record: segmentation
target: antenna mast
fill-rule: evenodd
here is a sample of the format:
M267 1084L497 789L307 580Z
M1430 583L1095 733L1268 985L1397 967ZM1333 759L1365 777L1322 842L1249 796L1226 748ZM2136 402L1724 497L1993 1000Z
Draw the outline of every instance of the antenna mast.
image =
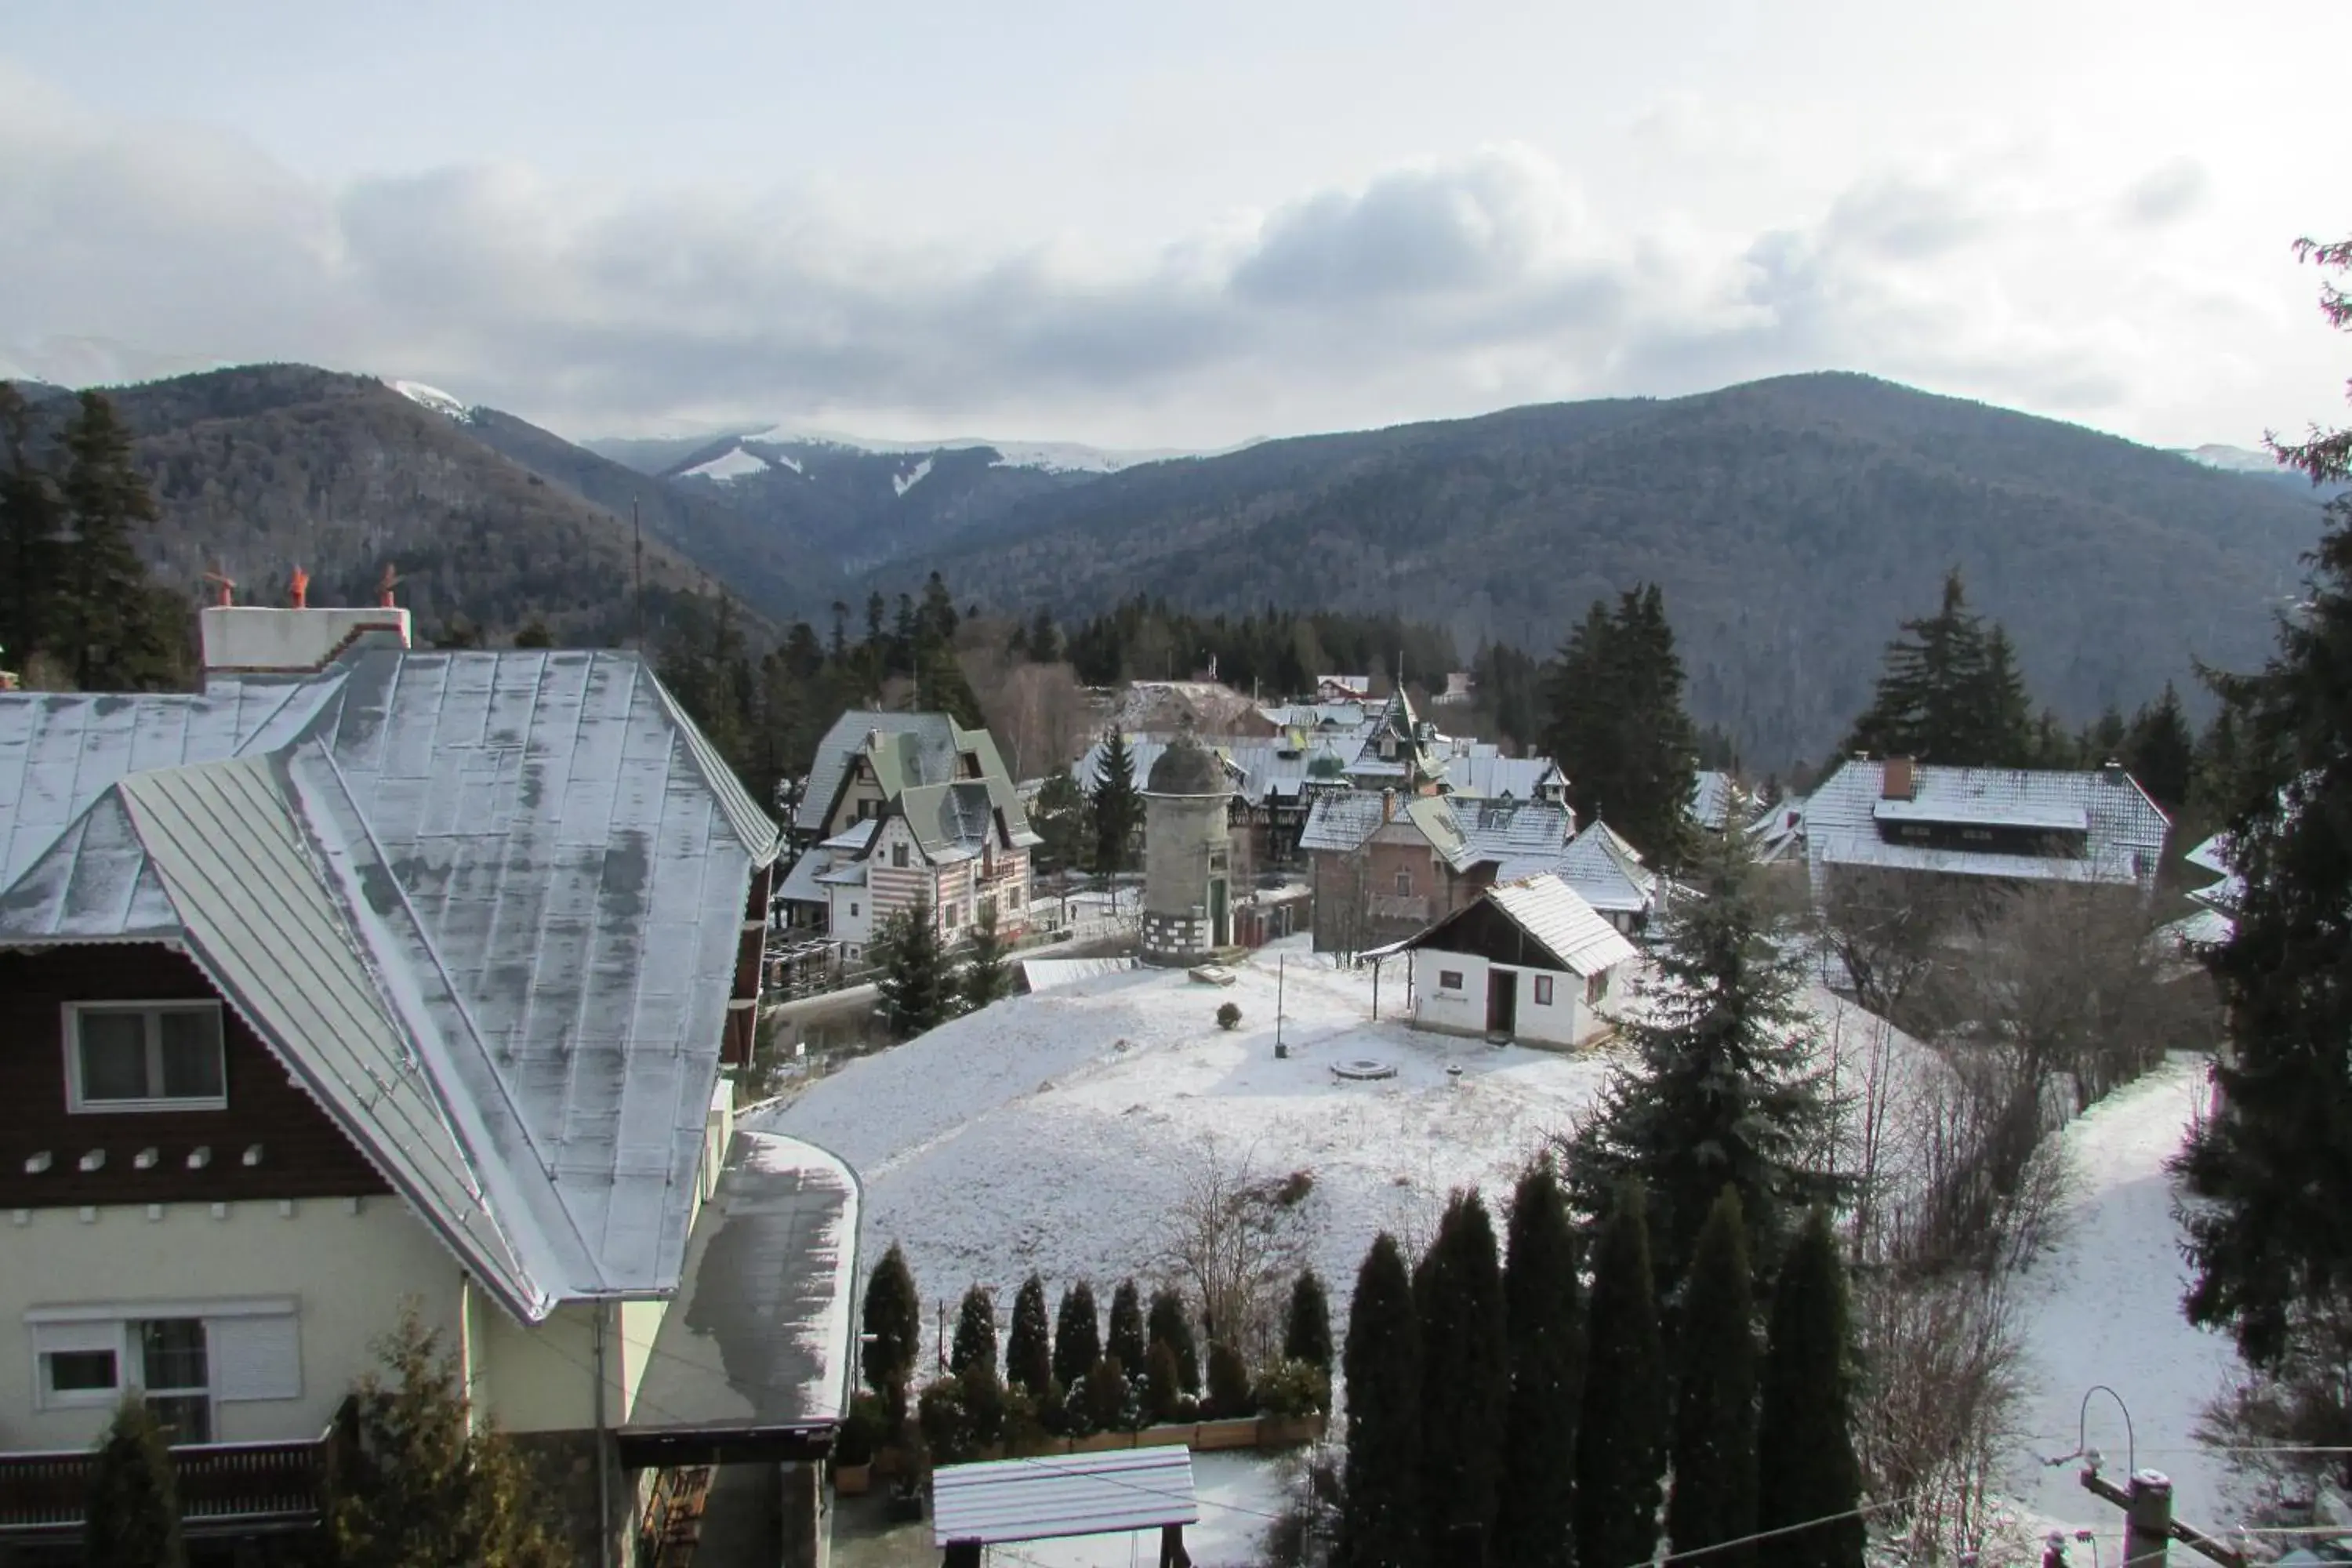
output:
M635 643L639 651L643 653L645 647L643 559L642 531L638 500L632 498L633 557Z

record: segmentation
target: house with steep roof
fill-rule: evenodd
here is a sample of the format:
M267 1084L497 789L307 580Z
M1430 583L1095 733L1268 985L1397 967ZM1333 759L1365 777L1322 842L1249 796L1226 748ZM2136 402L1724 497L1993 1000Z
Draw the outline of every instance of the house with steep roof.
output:
M1355 951L1400 939L1464 906L1496 882L1555 868L1572 834L1574 815L1564 802L1501 800L1355 790L1318 796L1300 838L1313 890L1315 945L1318 951Z
M1578 833L1559 857L1555 868L1562 879L1616 929L1631 937L1645 931L1666 890L1665 879L1645 864L1639 851L1601 820L1596 819Z
M2127 889L2146 898L2153 889L2170 821L2120 764L2077 772L1924 765L1900 758L1849 760L1808 796L1797 828L1816 899L1841 872L1869 869L1916 876L1990 880L2057 882Z
M852 1373L857 1184L842 1162L804 1143L735 1130L724 1066L747 1060L776 829L636 654L580 651L413 651L404 611L216 606L204 612L205 689L171 694L0 693L0 1550L79 1535L78 1465L121 1398L142 1396L171 1432L191 1535L234 1538L317 1525L325 1429L407 1301L458 1362L472 1405L545 1464L589 1559L624 1535L667 1466L691 1455L775 1463L814 1521L817 1467L844 1414Z
M845 712L822 741L793 822L793 836L804 846L780 887L779 899L790 925L827 934L848 962L860 961L885 920L924 906L943 942L963 941L983 910L993 910L1000 931L1009 936L1027 929L1031 898L1031 850L1041 842L987 730L965 730L946 713Z
M1588 1044L1613 1026L1615 1012L1631 988L1626 978L1638 952L1623 934L1557 875L1541 874L1497 882L1472 901L1398 944L1411 955L1409 1017L1417 1028L1548 1047L1573 1047Z

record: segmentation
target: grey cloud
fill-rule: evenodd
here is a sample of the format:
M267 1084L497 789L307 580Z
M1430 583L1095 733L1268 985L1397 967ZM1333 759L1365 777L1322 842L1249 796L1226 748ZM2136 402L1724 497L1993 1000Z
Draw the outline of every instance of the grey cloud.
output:
M1986 226L1983 215L1959 192L1907 179L1868 180L1837 197L1823 226L1830 235L1895 260L1918 261L1947 254L1979 235Z
M2127 220L2145 226L2160 226L2179 220L2203 205L2212 182L2204 165L2192 158L2180 158L2168 163L2147 174L2125 191L2120 206Z

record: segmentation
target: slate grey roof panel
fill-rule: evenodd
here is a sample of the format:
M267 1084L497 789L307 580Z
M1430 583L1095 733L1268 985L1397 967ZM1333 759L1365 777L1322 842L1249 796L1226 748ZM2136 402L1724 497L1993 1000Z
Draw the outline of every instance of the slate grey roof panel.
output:
M1633 944L1557 875L1544 875L1495 886L1485 897L1571 971L1587 977L1636 957Z
M2100 771L2069 772L1914 765L1911 800L1893 803L1883 799L1884 762L1850 760L1813 791L1804 805L1801 829L1809 862L1818 877L1828 865L1849 864L1961 875L2113 885L2151 885L2169 821L2127 774ZM1885 842L1875 826L1885 806L1895 806L1916 820L2004 820L2007 816L2081 821L2086 826L2081 858L1955 850Z
M1200 1515L1190 1449L1181 1445L942 1466L933 1473L933 1546L942 1548L958 1542L996 1544L1131 1531L1198 1522Z

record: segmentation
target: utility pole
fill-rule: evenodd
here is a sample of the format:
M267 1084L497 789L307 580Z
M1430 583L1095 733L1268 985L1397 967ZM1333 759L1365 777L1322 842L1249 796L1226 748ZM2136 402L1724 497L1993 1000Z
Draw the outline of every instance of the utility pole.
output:
M639 502L633 497L632 507L634 596L634 613L635 639L638 651L643 652L645 648L644 598L642 533Z
M2077 1478L2084 1489L2125 1510L2126 1527L2122 1568L2165 1568L2168 1542L2178 1540L2222 1568L2246 1568L2244 1557L2194 1527L2172 1518L2172 1485L2167 1475L2152 1469L2136 1470L2128 1479L2128 1488L2119 1488L2087 1465Z
M1286 953L1278 955L1276 1029L1275 1054L1277 1059L1286 1059L1288 1053L1286 1045L1283 1038L1283 1015L1285 990L1286 976Z

